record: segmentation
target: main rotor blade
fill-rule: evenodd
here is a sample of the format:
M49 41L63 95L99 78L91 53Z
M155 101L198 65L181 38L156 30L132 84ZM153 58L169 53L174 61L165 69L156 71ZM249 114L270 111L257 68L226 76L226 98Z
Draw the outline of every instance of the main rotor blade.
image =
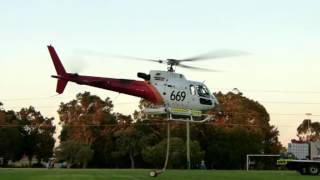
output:
M249 53L241 51L229 50L216 50L218 51L213 51L206 53L195 56L189 58L183 59L178 60L182 62L191 61L195 61L211 59L223 58L237 56L246 55L250 54Z
M137 57L129 56L114 54L104 53L95 51L85 50L81 50L80 52L85 54L87 55L103 57L103 58L108 57L114 58L127 59L136 60L153 62L164 63L164 61L162 60L158 60L145 58L141 58Z
M127 59L135 60L144 61L154 62L163 63L163 62L162 60L158 60L145 58L141 58L137 57L129 56L122 55L110 54L110 57L118 58Z
M216 72L220 72L222 71L210 69L197 67L193 66L186 65L182 64L180 64L178 65L177 66L188 69L198 70L203 71Z

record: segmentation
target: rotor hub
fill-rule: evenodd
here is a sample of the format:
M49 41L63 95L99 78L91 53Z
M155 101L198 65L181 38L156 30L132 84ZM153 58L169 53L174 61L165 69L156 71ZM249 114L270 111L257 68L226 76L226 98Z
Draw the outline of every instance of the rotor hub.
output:
M175 59L167 59L166 62L168 66L168 71L170 72L174 72L173 66L178 66L180 64L179 60Z

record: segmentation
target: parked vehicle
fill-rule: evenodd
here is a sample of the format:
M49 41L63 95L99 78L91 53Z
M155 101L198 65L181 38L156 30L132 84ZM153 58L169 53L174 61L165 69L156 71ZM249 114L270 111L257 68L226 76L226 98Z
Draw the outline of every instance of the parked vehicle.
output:
M277 165L281 166L285 166L289 169L298 171L300 174L305 175L318 175L320 172L320 141L305 143L307 142L300 142L294 141L296 142L289 143L288 146L288 153L282 154L280 158L277 162Z

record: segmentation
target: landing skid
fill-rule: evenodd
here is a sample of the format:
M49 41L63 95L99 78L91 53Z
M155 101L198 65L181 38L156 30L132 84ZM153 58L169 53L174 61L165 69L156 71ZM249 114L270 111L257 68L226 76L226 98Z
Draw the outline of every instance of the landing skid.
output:
M196 117L196 118L192 116L187 117L185 118L177 116L173 114L169 113L169 118L166 120L171 121L177 121L184 122L201 123L210 121L214 119L213 115L204 114L200 117ZM199 118L203 118L204 119L199 119Z
M173 121L201 123L213 120L215 116L207 114L202 114L202 112L189 109L173 108L168 108L160 107L158 108L146 108L144 111L145 114L150 115L159 115L166 114L167 116L167 120L169 121Z

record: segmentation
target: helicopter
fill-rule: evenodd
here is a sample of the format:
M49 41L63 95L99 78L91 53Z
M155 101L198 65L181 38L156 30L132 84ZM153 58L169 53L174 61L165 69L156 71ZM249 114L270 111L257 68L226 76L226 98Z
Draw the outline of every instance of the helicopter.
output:
M196 56L184 59L169 59L161 60L137 58L131 58L137 60L145 60L167 65L167 71L157 70L151 70L148 74L141 72L136 73L138 77L143 80L118 79L105 77L99 77L80 75L77 73L68 73L65 69L57 53L52 45L47 45L48 49L56 71L57 75L50 76L57 79L56 93L62 94L68 82L73 82L82 85L86 85L104 89L142 98L152 103L153 107L143 109L146 114L169 114L169 120L194 121L195 117L202 117L204 118L196 121L201 122L210 120L213 116L209 115L203 116L202 112L207 110L212 109L218 105L218 100L209 90L205 84L201 82L187 80L183 74L176 73L174 69L177 66L194 70L213 71L215 70L196 67L183 64L185 62L198 61L198 60L219 58L239 55L239 52L215 52ZM175 116L188 116L187 120L184 118L175 118Z

